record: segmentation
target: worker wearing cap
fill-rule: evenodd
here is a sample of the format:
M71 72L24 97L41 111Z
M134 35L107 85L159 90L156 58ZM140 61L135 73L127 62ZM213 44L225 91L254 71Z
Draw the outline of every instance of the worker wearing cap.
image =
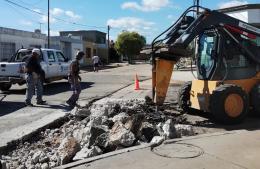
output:
M43 91L42 80L43 71L40 64L40 50L35 48L35 49L32 50L32 55L27 59L26 64L26 77L26 85L27 83L26 97L25 104L28 106L33 106L33 103L32 105L31 100L34 94L36 88L36 96L37 104L41 104L40 105L45 103L46 102L42 100Z
M79 75L80 70L79 66L79 62L83 57L85 55L83 51L79 51L76 56L75 60L72 61L70 65L70 69L68 77L69 83L71 84L71 88L73 92L73 93L70 98L66 101L67 104L72 107L76 106L76 104L79 98L79 96L81 92L81 88L80 84L81 78Z

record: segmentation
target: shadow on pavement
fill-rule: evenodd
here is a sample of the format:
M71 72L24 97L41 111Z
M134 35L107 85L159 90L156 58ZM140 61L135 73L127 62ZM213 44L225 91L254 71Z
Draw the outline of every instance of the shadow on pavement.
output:
M205 112L201 112L201 111L196 110L188 114L199 117L201 117L205 120L200 120L196 121L195 126L202 127L211 128L215 128L224 129L228 131L237 130L246 130L250 131L252 130L256 130L260 129L260 116L258 115L254 115L251 111L246 118L243 122L239 124L235 124L227 125L219 123L215 121L213 115L209 113Z
M69 83L67 82L58 82L56 83L52 83L44 86L44 95L51 96L49 95L54 95L60 93L68 91L71 91L71 88ZM92 85L95 83L91 82L81 82L81 88L82 90L92 87Z
M15 90L11 90L2 94L0 98L0 117L9 114L25 107L26 107L23 99L21 102L10 101L6 101L3 99L7 96L5 95L13 94L24 95L24 100L26 91L25 89L16 90L15 88ZM70 84L66 82L58 82L56 83L52 83L44 86L44 95L42 96L49 96L64 92L69 91L71 91ZM68 111L72 109L70 106L62 104L55 104L57 105L52 104L48 104L48 100L47 103L44 105L37 105L35 104L33 108L41 108L58 109L66 111ZM91 82L81 82L81 86L82 90L92 87L92 85L95 83Z
M70 84L67 82L53 82L55 83L45 84L44 87L44 95L51 96L49 95L54 95L60 93L68 91L71 91ZM23 89L12 89L8 91L1 93L4 95L9 95L13 94L20 95L24 95L26 94L26 90L25 88ZM91 82L81 82L81 86L82 90L92 87L92 85L95 83Z
M0 104L0 117L8 114L18 110L25 107L25 106L24 102L11 102L1 101Z
M0 117L7 115L14 112L18 110L26 107L27 106L23 103L25 102L15 102L3 101L1 102L0 103ZM35 104L34 105L31 109L32 110L36 108L43 108L54 109L68 111L72 110L73 108L67 105L63 104L58 104L60 105L54 104L48 104L48 101L47 103L43 105L39 105Z

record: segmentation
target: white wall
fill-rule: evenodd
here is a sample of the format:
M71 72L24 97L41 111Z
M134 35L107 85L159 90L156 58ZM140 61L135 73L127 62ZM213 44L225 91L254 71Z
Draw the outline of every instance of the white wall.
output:
M251 9L253 10L249 10L249 23L260 23L260 9Z
M72 54L71 57L72 55L72 60L76 58L75 57L78 51L83 51L83 44L76 43L72 43L71 45L72 51L71 49ZM80 62L82 65L84 61L83 62L83 58Z
M260 23L260 9L250 9L248 10L239 11L231 12L227 13L228 15L243 21L249 23Z
M34 38L30 37L22 37L15 35L17 36L13 35L5 34L0 34L0 41L3 42L15 43L16 49L17 50L21 48L23 46L25 48L31 47L29 46L32 45L38 45L44 47L45 47L45 40L43 39Z
M227 13L228 15L235 18L243 21L247 23L248 23L248 11L237 11L233 12Z

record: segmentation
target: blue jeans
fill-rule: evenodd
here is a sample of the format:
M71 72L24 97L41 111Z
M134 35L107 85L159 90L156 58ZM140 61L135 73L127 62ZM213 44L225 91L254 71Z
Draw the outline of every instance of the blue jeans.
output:
M42 101L43 89L42 82L40 76L36 79L34 79L32 74L26 74L25 78L26 78L27 89L26 90L26 103L31 103L31 100L36 90L36 98L37 102L38 102Z
M79 96L81 92L81 87L80 83L70 83L71 85L71 89L73 92L73 93L69 99L68 98L68 102L71 104L74 104L75 105L79 98Z

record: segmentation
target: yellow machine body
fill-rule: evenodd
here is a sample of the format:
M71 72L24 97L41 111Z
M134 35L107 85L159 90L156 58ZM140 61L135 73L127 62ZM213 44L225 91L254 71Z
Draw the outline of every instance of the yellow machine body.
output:
M234 84L241 87L247 94L250 94L250 92L255 85L260 82L260 74L259 72L256 76L250 79L232 80L227 80L223 82L219 81L196 80L192 80L192 85L190 93L190 99L191 107L195 109L209 112L209 100L210 96L212 93L219 85L224 84ZM167 92L170 82L173 70L173 67L176 62L162 59L158 59L157 61L156 59L156 68L153 72L153 86L155 89L155 103L158 105L162 105L166 97Z
M193 80L191 89L190 96L191 107L198 110L202 110L208 112L209 112L209 100L210 96L212 93L219 85L224 84L233 84L239 86L248 94L250 94L250 92L254 86L258 83L259 83L259 76L260 74L259 74L255 77L250 79L232 80L228 80L223 82L223 83L220 81L215 81L197 80Z

